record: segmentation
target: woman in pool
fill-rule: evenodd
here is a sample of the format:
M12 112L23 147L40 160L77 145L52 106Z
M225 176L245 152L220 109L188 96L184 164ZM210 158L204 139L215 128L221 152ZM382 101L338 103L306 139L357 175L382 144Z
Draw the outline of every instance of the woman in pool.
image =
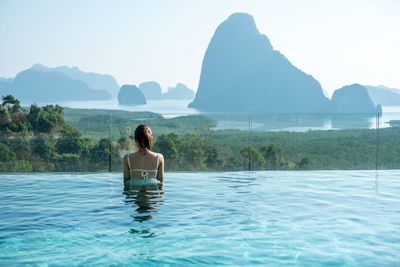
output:
M151 129L148 125L140 124L136 129L134 133L135 142L138 148L137 152L126 154L123 159L124 169L124 188L128 189L132 186L163 184L164 174L164 159L162 154L153 152L151 150L152 142L153 138Z

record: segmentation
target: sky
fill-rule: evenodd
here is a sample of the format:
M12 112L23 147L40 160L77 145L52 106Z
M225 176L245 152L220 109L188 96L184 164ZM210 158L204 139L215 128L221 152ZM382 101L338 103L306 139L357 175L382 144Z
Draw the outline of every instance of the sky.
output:
M244 12L252 15L260 32L269 38L274 48L284 54L293 65L317 79L329 94L340 87L354 83L369 85L382 85L400 89L400 0L240 0L109 0L0 0L0 77L14 77L17 73L38 63L51 67L63 65L79 67L82 71L112 74L119 84L139 84L146 81L158 81L164 90L181 82L197 91L204 54L217 26L235 12Z

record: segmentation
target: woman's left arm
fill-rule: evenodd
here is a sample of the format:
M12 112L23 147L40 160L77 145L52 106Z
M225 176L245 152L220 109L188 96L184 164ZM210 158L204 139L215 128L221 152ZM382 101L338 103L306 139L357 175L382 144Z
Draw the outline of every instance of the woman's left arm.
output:
M159 164L158 168L157 179L161 182L159 183L163 183L164 177L164 158L162 154L159 154Z

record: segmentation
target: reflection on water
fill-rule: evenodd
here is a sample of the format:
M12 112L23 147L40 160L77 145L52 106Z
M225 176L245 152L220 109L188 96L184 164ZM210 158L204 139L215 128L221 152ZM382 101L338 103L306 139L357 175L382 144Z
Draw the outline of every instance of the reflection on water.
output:
M156 233L146 229L147 230L140 230L134 229L130 229L129 233L133 234L134 235L140 235L141 238L147 238L156 237Z
M125 197L124 201L126 205L131 205L135 211L133 215L130 215L134 221L139 222L143 222L152 219L152 217L150 213L157 212L157 207L162 206L164 201L163 199L164 191L162 185L148 185L144 186L131 186L130 190L124 191ZM137 234L136 230L132 229Z

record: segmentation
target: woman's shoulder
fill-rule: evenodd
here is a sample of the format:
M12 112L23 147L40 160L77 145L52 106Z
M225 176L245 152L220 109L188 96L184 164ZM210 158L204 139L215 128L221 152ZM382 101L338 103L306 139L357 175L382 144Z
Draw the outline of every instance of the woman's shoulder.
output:
M136 152L129 152L125 153L126 154L122 157L126 158L130 157Z
M123 157L124 160L130 159L131 160L135 158L136 158L137 154L138 154L137 151L135 152L130 152L126 153Z
M139 155L140 157L140 153L138 151L134 152L126 153L124 156L124 158L134 158ZM163 159L164 158L162 154L160 153L155 152L151 151L149 154L154 157L159 157L159 159Z
M159 157L159 159L163 159L164 158L162 154L161 153L153 152L156 157Z

